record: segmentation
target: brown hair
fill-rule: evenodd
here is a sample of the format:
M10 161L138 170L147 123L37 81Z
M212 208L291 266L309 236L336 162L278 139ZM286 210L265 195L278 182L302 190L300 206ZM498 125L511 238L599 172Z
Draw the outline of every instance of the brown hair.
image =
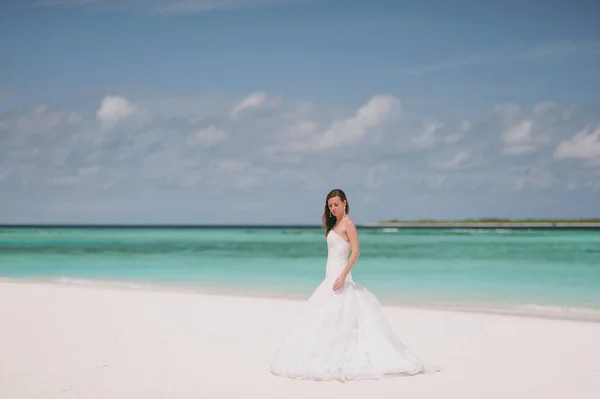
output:
M325 234L326 236L336 223L336 217L332 215L329 209L328 204L328 200L334 197L339 197L342 201L346 201L345 213L348 214L350 208L345 193L340 189L332 189L327 195L325 201L324 213L322 219L323 226L325 229Z

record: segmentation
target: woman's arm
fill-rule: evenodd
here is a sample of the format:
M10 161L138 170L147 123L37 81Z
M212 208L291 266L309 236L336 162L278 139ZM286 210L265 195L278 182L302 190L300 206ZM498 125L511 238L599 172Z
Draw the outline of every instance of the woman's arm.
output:
M351 247L351 254L349 258L348 262L343 272L343 276L347 276L357 260L360 254L357 229L353 221L351 219L347 221L346 228L346 233L348 237Z

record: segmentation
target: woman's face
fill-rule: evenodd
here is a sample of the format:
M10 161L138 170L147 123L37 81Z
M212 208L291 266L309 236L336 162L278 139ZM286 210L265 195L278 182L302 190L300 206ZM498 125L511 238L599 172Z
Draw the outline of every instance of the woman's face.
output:
M337 196L333 197L328 200L328 206L330 211L335 217L339 219L344 214L345 210L345 201L343 201Z

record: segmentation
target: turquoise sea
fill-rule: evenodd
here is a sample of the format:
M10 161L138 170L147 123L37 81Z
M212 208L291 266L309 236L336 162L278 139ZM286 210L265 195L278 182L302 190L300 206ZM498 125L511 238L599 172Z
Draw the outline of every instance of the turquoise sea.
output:
M320 227L257 227L131 228L1 227L0 232L0 278L52 282L66 284L108 284L128 288L161 287L239 293L307 297L324 278L327 245ZM361 256L353 271L354 279L376 294L385 303L415 304L474 308L487 307L574 312L600 312L600 229L503 229L407 228L391 229L359 227Z

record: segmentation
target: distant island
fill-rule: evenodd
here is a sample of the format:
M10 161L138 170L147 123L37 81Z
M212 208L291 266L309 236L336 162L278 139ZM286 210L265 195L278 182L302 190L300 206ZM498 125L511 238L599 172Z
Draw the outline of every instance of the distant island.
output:
M515 219L493 218L485 218L481 219L445 220L426 219L409 221L404 221L395 219L367 224L367 226L376 227L600 227L600 218L594 219Z

